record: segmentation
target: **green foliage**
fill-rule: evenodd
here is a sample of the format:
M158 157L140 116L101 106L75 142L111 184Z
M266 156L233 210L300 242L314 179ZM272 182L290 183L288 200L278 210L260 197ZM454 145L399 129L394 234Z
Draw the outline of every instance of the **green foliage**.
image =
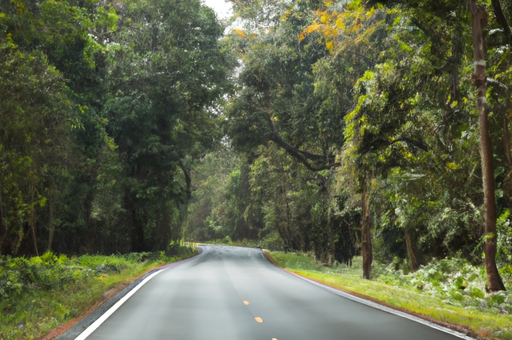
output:
M258 246L262 248L262 249L266 249L272 251L283 251L285 247L284 243L282 239L277 231L273 231L268 234L264 237L258 242Z
M2 94L0 102L0 185L2 189L0 203L0 211L2 211L2 222L0 228L3 236L0 242L0 253L16 254L21 246L26 231L26 225L30 223L31 214L36 210L45 206L47 199L44 195L44 189L48 181L56 181L63 170L65 159L71 152L67 143L69 139L70 113L71 104L66 95L66 87L63 79L57 70L49 64L45 55L38 51L31 53L22 52L13 42L10 34L6 38L0 35L0 43L5 43L0 50L0 90Z
M377 275L396 284L425 289L421 282L426 279L431 293L454 304L497 311L510 300L507 294L485 297L482 272L463 262L457 274L451 269L455 256L480 264L484 241L479 136L473 84L471 20L466 1L317 1L245 0L234 3L234 15L242 19L243 29L234 30L221 40L225 27L218 23L213 12L197 0L89 1L39 1L18 0L1 2L0 25L0 254L35 254L48 249L71 254L136 252L130 260L161 259L180 254L179 241L184 234L197 241L216 240L221 242L308 253L325 266L318 269L356 268L361 244L362 187L366 188L376 258L408 273L387 273L381 266L374 266ZM510 283L512 254L512 164L510 132L511 92L511 43L494 1L481 4L489 14L487 94L494 157L497 206L497 257L505 280ZM22 295L28 285L64 287L81 275L116 274L125 270L122 259L106 261L85 257L68 273L49 255L42 256L43 270L29 260L19 260L26 273L2 271L3 291ZM500 2L508 22L512 22L512 8ZM421 264L427 265L416 273L411 273ZM238 61L243 67L233 73Z
M330 266L320 262L315 257L313 253L309 252L305 253L299 252L293 252L271 251L269 253L274 261L281 267L298 271L306 271L315 272L338 275L346 275L352 277L360 277L360 273L362 268L362 258L359 256L353 257L351 265L347 265L343 263L335 262Z
M7 340L40 338L63 323L75 317L80 315L93 305L101 300L104 292L114 288L119 283L133 279L153 267L169 262L173 262L186 257L190 257L194 253L188 248L180 251L180 256L169 258L160 253L133 253L116 256L97 256L87 255L69 258L64 255L57 256L51 252L47 252L41 256L33 258L0 256L0 336Z
M368 296L399 308L404 309L445 322L470 328L471 336L486 339L492 338L507 339L512 337L511 327L512 318L508 311L510 307L506 305L510 299L510 294L502 292L496 294L488 295L480 288L473 285L486 282L483 269L475 267L463 260L453 258L430 264L424 267L421 274L404 275L402 271L396 272L375 262L373 272L382 272L381 277L371 281L362 279L360 273L362 264L360 256L354 259L354 268L319 266L312 257L305 254L271 252L271 256L279 265L298 274L350 293ZM441 285L445 287L445 292L438 294L418 289L418 285L422 286L427 285L431 286L435 276L443 282L435 288L442 291ZM470 279L470 283L462 290L465 285L465 279ZM469 289L471 293L465 291Z
M222 138L218 124L221 119L217 113L232 85L227 80L235 61L221 47L219 41L223 31L213 12L198 1L169 0L115 3L111 1L19 1L3 2L0 11L0 132L0 253L13 255L34 254L47 249L70 253L105 253L137 251L170 251L169 242L181 239L180 221L191 192L190 171L195 160Z
M298 270L312 270L316 271L321 270L321 267L310 254L305 253L299 254L293 253L275 252L271 252L272 259L273 259L281 266L285 268L293 269Z
M497 221L498 241L498 258L501 262L506 263L512 263L512 247L511 249L512 241L512 224L510 218L510 209L505 209Z
M196 186L189 205L186 218L184 222L184 227L187 239L196 240L201 242L223 238L229 236L236 239L232 232L238 228L229 217L235 215L231 212L232 206L228 207L229 204L234 204L242 199L235 200L232 198L241 196L237 193L227 191L233 188L232 181L237 170L240 165L240 158L228 148L221 145L219 148L201 158L192 174L192 179ZM240 222L244 220L239 211L236 216ZM241 204L247 204L243 200Z
M233 243L230 237L228 236L230 235L226 235L222 241L223 244L232 245Z
M146 1L134 3L129 2L121 15L123 24L115 36L121 47L112 51L113 63L108 81L110 90L104 113L110 119L107 128L112 133L126 178L123 184L123 203L131 229L131 249L136 251L151 250L168 250L168 241L181 239L178 223L183 204L189 199L191 187L189 173L193 160L221 139L215 124L216 118L211 108L230 87L227 79L230 63L218 46L218 39L222 33L222 27L217 23L212 10L201 5L199 1L174 1ZM157 12L163 15L154 16Z
M498 314L510 314L512 311L510 301L512 301L512 295L508 292L502 292L491 294L486 294L486 284L487 280L484 268L474 266L462 259L452 258L437 260L423 266L417 271L413 273L405 274L401 271L395 271L391 268L378 277L377 281L386 283L394 286L417 290L443 301L449 304L475 310ZM500 271L505 274L509 268L505 267ZM507 281L509 286L512 282Z

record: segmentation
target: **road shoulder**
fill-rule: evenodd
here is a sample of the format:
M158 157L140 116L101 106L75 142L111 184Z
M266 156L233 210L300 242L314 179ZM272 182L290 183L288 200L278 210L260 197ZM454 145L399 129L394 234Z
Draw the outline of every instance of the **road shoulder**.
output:
M267 261L284 271L294 276L326 289L335 294L380 310L424 324L428 326L453 335L462 339L475 340L479 336L469 327L450 323L440 320L399 307L393 305L370 296L332 285L326 282L302 275L298 273L280 266L265 249L261 251Z

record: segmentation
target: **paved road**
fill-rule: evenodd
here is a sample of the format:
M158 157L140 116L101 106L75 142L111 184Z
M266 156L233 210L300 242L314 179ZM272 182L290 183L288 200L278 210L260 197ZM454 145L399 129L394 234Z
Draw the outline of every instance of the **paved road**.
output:
M265 340L326 340L330 339L343 340L398 340L403 339L426 340L451 340L459 338L421 324L372 308L337 295L332 292L287 273L267 262L259 249L203 246L203 253L176 266L162 271L146 283L98 328L86 340Z

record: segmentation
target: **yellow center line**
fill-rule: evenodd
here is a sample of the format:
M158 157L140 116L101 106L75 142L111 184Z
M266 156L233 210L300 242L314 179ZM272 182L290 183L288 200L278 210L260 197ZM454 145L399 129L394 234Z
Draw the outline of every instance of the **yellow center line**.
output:
M245 305L249 305L250 303L251 302L245 300L243 301Z
M263 322L262 318L258 317L255 317L255 320L259 323L263 323Z

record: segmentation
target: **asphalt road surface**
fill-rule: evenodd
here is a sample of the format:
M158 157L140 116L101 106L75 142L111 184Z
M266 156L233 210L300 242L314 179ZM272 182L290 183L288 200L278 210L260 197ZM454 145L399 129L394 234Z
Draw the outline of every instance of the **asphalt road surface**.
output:
M259 249L229 247L205 246L201 254L178 265L161 271L146 283L85 339L90 340L270 340L325 340L329 339L344 340L398 340L402 339L425 340L443 340L460 338L422 324L353 301L288 273L267 262Z

